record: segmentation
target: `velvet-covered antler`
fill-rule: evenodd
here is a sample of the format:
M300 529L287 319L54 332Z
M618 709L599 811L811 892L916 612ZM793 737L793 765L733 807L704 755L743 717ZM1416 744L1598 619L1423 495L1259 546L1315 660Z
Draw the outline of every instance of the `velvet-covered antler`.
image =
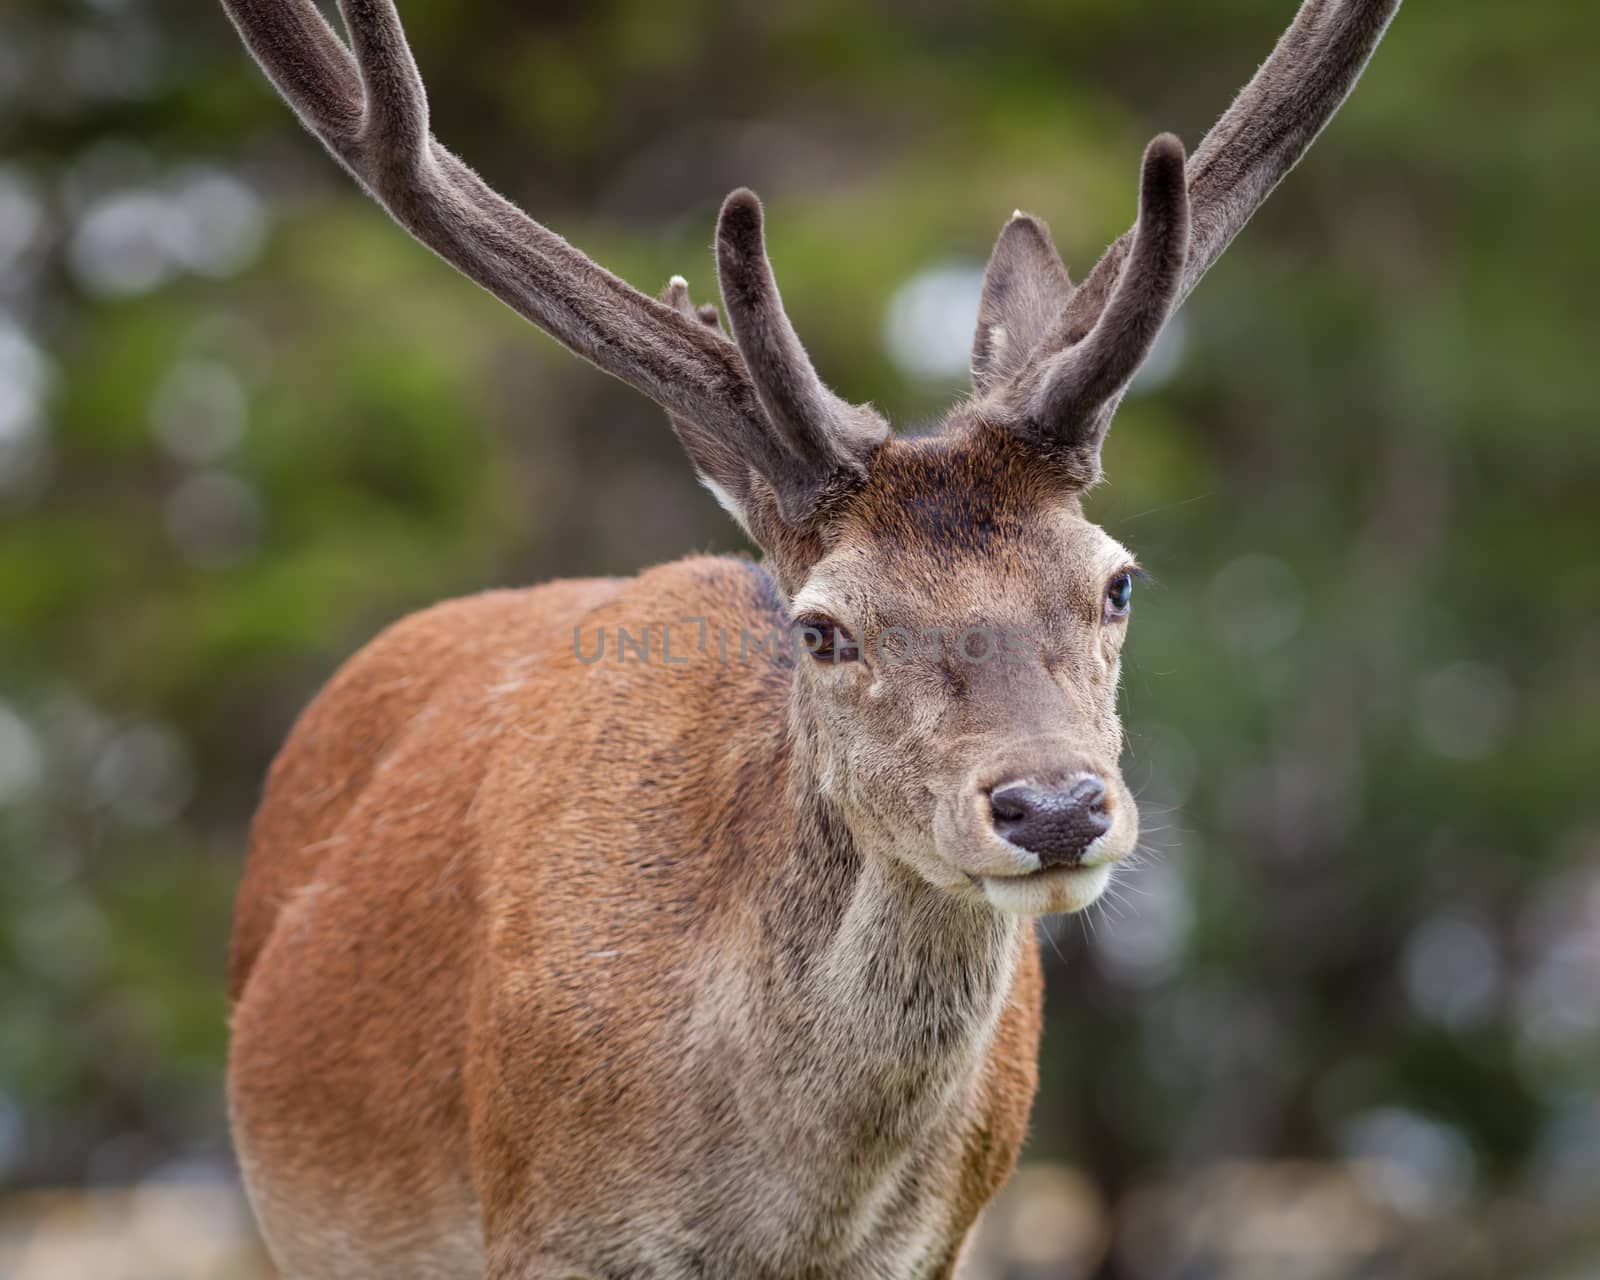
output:
M570 349L659 402L678 420L689 422L737 464L745 484L750 468L767 480L783 518L803 521L818 495L845 472L860 474L866 455L888 432L874 415L844 405L823 391L783 316L760 245L759 207L747 193L730 198L733 232L748 231L754 209L754 242L738 237L721 270L725 286L742 301L730 305L739 347L695 317L637 291L504 199L431 135L425 90L392 0L340 0L351 45L347 48L309 0L223 0L247 47L300 118L355 178L418 240Z
M994 399L993 414L1023 434L1079 452L1088 470L1097 471L1099 446L1117 402L1147 355L1163 323L1303 154L1351 90L1399 6L1400 0L1305 0L1289 30L1184 166L1178 142L1166 135L1152 143L1144 161L1139 220L1111 245L1079 287L1073 289L1041 223L1024 215L1015 216L998 240L986 279L973 360L974 390ZM1057 314L1047 323L1040 312L1043 297L1057 300ZM1024 286L1017 277L1031 270L1036 279Z

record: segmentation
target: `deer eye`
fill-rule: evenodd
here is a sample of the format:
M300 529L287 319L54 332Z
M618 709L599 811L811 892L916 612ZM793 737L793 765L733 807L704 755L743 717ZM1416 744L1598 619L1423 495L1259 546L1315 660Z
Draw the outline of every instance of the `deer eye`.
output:
M852 662L861 659L860 646L843 625L823 615L810 615L797 620L796 627L800 642L805 651L819 662L835 663Z
M1105 609L1108 618L1118 618L1126 616L1130 608L1133 589L1133 581L1131 572L1124 571L1113 577L1107 587Z

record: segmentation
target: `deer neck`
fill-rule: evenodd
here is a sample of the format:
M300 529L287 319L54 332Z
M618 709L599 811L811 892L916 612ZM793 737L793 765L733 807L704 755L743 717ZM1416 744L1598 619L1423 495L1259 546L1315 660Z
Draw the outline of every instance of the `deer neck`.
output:
M888 851L864 847L823 787L814 734L795 700L788 733L778 745L768 783L786 802L746 813L738 845L761 856L744 860L748 873L765 881L744 898L756 906L741 933L746 956L736 988L739 1008L721 1010L738 1030L742 1114L762 1116L774 1146L798 1179L811 1170L842 1201L848 1199L856 1172L868 1179L965 1117L1014 978L1022 937L1022 922L932 886ZM833 1167L848 1152L848 1173Z

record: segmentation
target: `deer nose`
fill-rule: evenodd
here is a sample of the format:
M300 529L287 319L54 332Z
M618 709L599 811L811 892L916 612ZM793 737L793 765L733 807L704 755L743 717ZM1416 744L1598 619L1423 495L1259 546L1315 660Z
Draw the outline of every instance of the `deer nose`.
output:
M1101 777L1082 775L1060 789L1039 787L1024 783L1008 784L990 793L992 822L997 833L1013 844L1037 856L1042 870L1076 863L1089 845L1111 827L1111 818L1106 806L1106 787Z

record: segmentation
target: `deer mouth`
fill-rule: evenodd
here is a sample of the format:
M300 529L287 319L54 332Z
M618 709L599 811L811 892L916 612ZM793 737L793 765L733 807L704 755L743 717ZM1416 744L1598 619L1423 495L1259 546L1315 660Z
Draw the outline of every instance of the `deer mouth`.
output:
M1008 914L1031 916L1074 913L1090 906L1104 893L1112 878L1112 865L1104 862L1094 865L1059 866L1016 875L986 875L975 877L977 886L991 905Z

